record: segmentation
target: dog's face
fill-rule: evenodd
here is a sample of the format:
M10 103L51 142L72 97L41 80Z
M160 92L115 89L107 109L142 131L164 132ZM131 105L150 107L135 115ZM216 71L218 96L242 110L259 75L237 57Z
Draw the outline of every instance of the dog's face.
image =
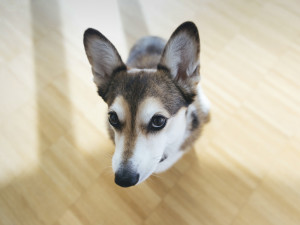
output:
M131 72L130 70L117 73L113 79L106 96L107 102L109 106L108 119L113 132L116 147L112 165L113 169L116 173L116 182L123 186L143 181L153 173L158 164L164 157L164 151L168 146L172 146L174 140L181 140L185 127L185 118L186 102L179 90L167 75L162 71L145 71L143 70ZM133 176L131 182L128 182L127 176Z
M197 28L191 22L183 24L177 28L166 45L157 69L130 69L125 66L115 48L102 34L95 30L89 29L85 32L84 43L87 55L92 67L95 82L98 88L98 93L108 105L108 120L114 142L116 147L112 162L112 166L115 173L115 181L119 186L127 187L142 182L154 172L158 164L169 157L163 154L167 148L171 148L173 144L182 140L186 129L186 114L187 106L193 101L196 91L196 87L199 80L199 65L198 61L199 49L199 38Z

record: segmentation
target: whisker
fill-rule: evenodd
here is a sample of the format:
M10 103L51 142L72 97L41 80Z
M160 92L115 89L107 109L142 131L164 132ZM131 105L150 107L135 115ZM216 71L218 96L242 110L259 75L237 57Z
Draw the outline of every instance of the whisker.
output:
M103 171L104 174L112 174L113 175L114 174L112 168L112 166L108 166L104 168Z
M152 173L154 174L150 175L158 178L160 179L164 178L163 177L157 174Z

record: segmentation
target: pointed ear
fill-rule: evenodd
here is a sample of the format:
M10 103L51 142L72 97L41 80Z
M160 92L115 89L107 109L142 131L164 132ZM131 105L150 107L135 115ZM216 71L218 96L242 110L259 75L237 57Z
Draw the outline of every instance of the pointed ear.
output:
M192 22L185 22L178 27L171 36L165 47L159 64L157 69L168 69L173 79L180 83L184 84L185 86L190 85L195 85L200 81L199 69L200 65L199 61L200 45L200 41L197 26Z
M103 35L98 31L94 29L90 28L85 31L84 36L84 45L87 57L92 67L92 71L94 76L94 81L98 87L99 91L104 93L107 88L107 85L114 71L123 69L126 70L126 67L121 58L119 54L113 44Z

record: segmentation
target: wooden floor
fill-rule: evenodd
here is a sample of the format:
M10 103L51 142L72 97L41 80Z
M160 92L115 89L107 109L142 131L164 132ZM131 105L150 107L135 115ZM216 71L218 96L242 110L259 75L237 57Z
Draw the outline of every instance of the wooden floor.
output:
M126 0L102 1L96 0L84 1L34 0L30 1L4 0L0 2L0 210L0 225L52 225L149 224L242 225L300 225L300 16L300 0L270 0L260 1L236 0L150 1ZM107 134L105 126L106 116L106 106L97 95L83 47L82 36L85 29L91 27L99 29L115 44L124 59L135 40L147 34L157 35L167 38L178 25L187 20L193 20L198 26L201 38L201 70L203 86L212 104L212 119L195 145L194 151L190 152L168 172L152 177L142 184L127 190L114 185L111 161L114 147Z

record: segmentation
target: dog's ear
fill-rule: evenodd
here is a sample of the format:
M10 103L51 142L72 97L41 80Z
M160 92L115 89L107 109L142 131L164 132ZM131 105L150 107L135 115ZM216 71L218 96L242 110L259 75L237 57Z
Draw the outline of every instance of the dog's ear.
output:
M165 47L159 64L158 69L168 70L174 80L182 90L183 92L192 97L195 95L196 87L200 79L199 69L200 67L199 59L200 47L200 41L197 26L192 22L185 22L178 27L173 33L167 43Z
M94 81L98 88L99 93L103 98L106 91L112 74L117 70L122 70L122 69L126 70L126 67L121 58L118 52L112 43L103 35L98 31L94 29L90 28L85 31L84 36L84 45L87 57L92 67L92 71L94 76Z

